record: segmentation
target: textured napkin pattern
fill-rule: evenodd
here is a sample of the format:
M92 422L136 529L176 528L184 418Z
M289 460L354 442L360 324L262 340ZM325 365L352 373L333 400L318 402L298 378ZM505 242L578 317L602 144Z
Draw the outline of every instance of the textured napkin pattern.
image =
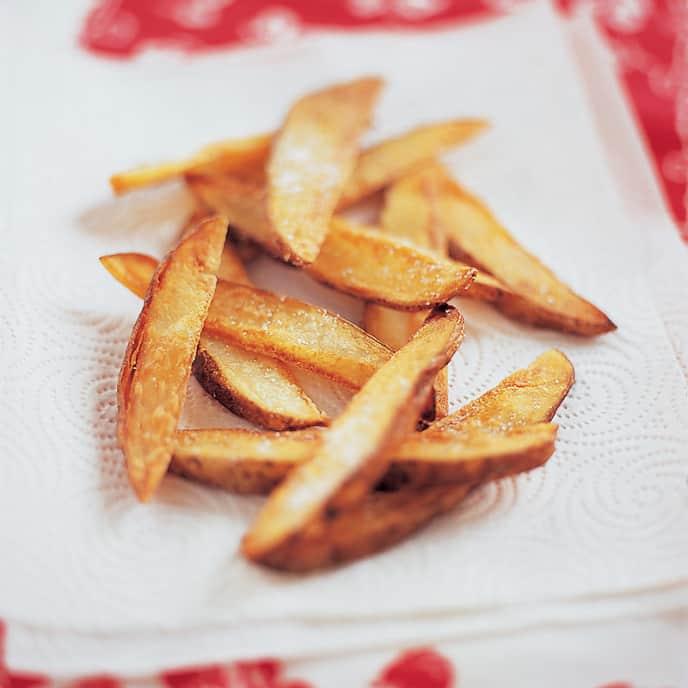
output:
M583 90L554 19L542 3L486 26L416 35L312 36L295 45L189 59L152 53L127 66L86 58L64 45L46 41L44 54L23 54L12 129L0 180L11 193L0 260L1 512L0 616L9 623L8 659L24 666L74 672L90 670L100 656L110 670L145 671L175 661L207 661L223 652L231 657L341 649L363 642L383 644L476 630L477 612L484 614L483 630L558 618L564 604L572 619L592 614L585 601L609 595L620 602L610 614L634 613L630 593L672 590L688 578L686 482L688 471L688 389L685 376L686 291L679 289L678 241L653 237L626 211L614 185ZM445 157L462 183L485 197L505 226L576 290L603 308L619 326L618 332L591 341L516 325L484 305L459 301L467 322L466 339L450 368L450 401L455 409L553 345L563 350L575 364L577 383L556 418L561 425L557 451L545 468L474 492L463 507L390 552L331 572L303 577L280 576L248 565L237 554L237 544L260 504L259 498L236 497L170 477L150 505L135 503L115 438L116 378L126 342L140 304L105 273L96 257L116 250L140 250L161 256L192 207L188 194L179 185L111 201L105 181L113 170L146 160L165 159L215 139L270 129L296 94L316 85L373 71L389 80L370 139L427 121L456 116L486 115L494 127L479 140ZM264 258L251 268L256 283L359 317L360 305ZM192 382L184 421L189 426L237 423ZM177 655L182 636L191 630L206 642ZM128 650L153 633L145 656L132 657ZM328 404L342 403L328 391Z

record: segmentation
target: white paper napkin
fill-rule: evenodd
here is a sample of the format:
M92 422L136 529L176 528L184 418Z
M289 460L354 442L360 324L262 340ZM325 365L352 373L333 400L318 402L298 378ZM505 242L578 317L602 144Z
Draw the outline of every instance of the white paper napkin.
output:
M71 44L76 15L56 18L50 36L31 36L44 50L21 51L27 36L18 17L9 47L17 54L0 183L8 193L0 261L1 460L0 501L0 618L7 620L9 666L60 673L153 671L172 664L277 654L296 656L515 628L565 617L580 621L688 605L683 584L688 583L688 388L677 355L685 329L668 330L667 321L686 322L685 292L678 287L684 256L677 238L642 223L622 200L586 94L557 21L543 2L510 17L481 25L424 34L313 35L288 45L190 58L166 53L143 54L135 63L115 63L82 54ZM258 498L236 497L170 477L152 504L138 505L127 483L114 432L116 376L139 302L110 279L96 257L121 249L163 254L192 204L185 191L176 186L112 200L105 182L112 172L139 162L170 158L213 140L273 128L294 96L317 85L366 73L380 73L388 82L371 139L425 122L456 116L488 116L494 127L482 138L445 158L460 180L485 198L517 237L576 290L603 308L620 327L616 333L589 341L520 326L482 305L460 301L467 323L467 337L450 369L450 404L458 407L553 345L563 350L575 364L577 383L558 415L560 430L557 452L545 468L480 489L459 509L391 551L331 572L299 577L274 574L249 565L237 554L237 542L261 504ZM260 284L356 315L360 306L285 268L261 261L252 271ZM233 422L192 383L185 423Z

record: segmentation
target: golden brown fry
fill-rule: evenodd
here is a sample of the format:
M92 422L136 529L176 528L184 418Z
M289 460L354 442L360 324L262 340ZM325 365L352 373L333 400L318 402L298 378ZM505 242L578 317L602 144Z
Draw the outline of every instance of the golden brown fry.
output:
M403 480L431 480L432 471L448 464L452 471L469 469L463 474L454 472L453 478L478 481L531 468L545 461L551 453L556 427L547 424L518 428L523 422L544 420L551 417L573 382L573 371L567 359L557 351L550 351L538 358L530 367L511 376L497 387L456 414L461 420L456 434L467 447L477 440L489 444L493 438L504 448L510 440L526 437L534 432L542 434L540 449L497 459L491 464L446 462L440 453L432 470L426 473L426 466L420 462L404 478L394 472L399 465L414 466L414 461L395 461L387 476L392 486ZM434 517L449 510L461 502L476 483L460 483L412 489L404 488L395 492L376 492L369 495L360 503L335 512L327 522L312 521L278 561L279 568L294 571L308 571L340 563L376 552L396 543L427 523ZM498 422L515 427L502 436L498 436ZM447 419L435 425L451 427ZM537 396L539 390L543 394L542 404Z
M227 243L224 248L220 265L217 275L219 279L247 284L251 283L250 282L242 261L236 250L236 244L230 238L228 233ZM194 210L182 229L181 236L183 238L193 231L196 225L211 214L208 210L202 208L198 208Z
M550 421L574 383L575 377L573 366L567 357L561 352L552 348L538 357L527 367L517 371L503 380L496 386L455 413L437 422L423 434L430 435L452 430L459 432L471 432L479 429L484 432L501 433L508 429Z
M384 188L403 176L424 166L444 150L466 142L484 130L489 125L485 119L461 119L422 126L407 132L395 138L385 140L367 149L360 155L353 173L341 195L338 208L345 208Z
M444 149L460 144L476 135L488 125L484 120L456 120L420 127L393 139L387 140L363 152L348 181L339 203L340 208L350 205L382 188L433 157ZM118 195L133 190L163 183L186 174L216 175L221 174L239 174L243 177L258 180L264 180L264 167L269 157L274 132L241 139L234 139L209 144L192 157L182 161L152 165L146 165L113 175L109 181L113 190Z
M382 226L390 232L399 233L414 242L446 241L446 228L440 210L439 200L454 183L449 178L445 169L433 162L422 168L417 172L402 179L387 191L382 216ZM465 296L490 303L506 315L519 321L541 326L567 330L565 318L548 304L544 305L527 294L515 291L489 273L495 271L493 266L486 272L485 261L481 261L461 250L454 244L454 255L475 264L480 270ZM382 319L378 314L372 314L371 319Z
M446 256L448 248L447 238L442 225L436 216L432 201L440 191L443 179L443 169L438 164L433 162L422 167L417 171L404 176L386 189L380 222L383 229L393 235L407 240L417 246L435 251L442 256Z
M614 323L594 305L577 295L536 258L519 245L479 199L469 193L448 177L445 177L442 193L437 197L436 208L452 247L458 249L470 263L484 268L506 286L506 291L492 280L481 280L474 296L493 296L492 302L507 314L536 326L552 327L573 334L592 336L616 329ZM523 298L512 298L510 292ZM524 303L525 298L531 305Z
M196 231L180 243L158 266L148 288L143 308L133 328L120 374L118 386L118 438L126 459L130 481L141 501L148 501L167 470L171 458L176 427L180 416L196 348L217 282L216 273L225 239L227 224L223 217L215 217L201 223Z
M220 174L233 172L237 170L263 166L269 153L273 135L266 134L247 138L229 140L208 145L191 157L182 161L143 166L124 172L113 175L110 179L110 184L114 193L119 195L140 188L160 184L188 173Z
M474 486L469 484L451 484L419 489L406 488L393 492L374 492L367 495L362 502L331 514L325 528L317 523L308 524L301 535L279 561L277 567L283 570L295 572L306 572L341 564L381 551L405 539L437 516L447 512L459 504L468 494Z
M423 433L410 435L395 452L386 480L391 485L393 473L412 474L404 465L427 460L430 465L438 465L438 456L444 472L417 470L411 484L428 484L428 473L437 481L484 479L495 474L488 468L493 451L499 457L499 471L512 473L539 465L538 461L546 458L550 436L554 439L555 427L548 424L573 384L574 372L570 361L560 352L553 349L542 354L527 367L515 372L489 391ZM317 428L304 433L257 433L240 430L191 430L178 433L178 447L175 451L176 470L201 481L243 491L267 493L298 463L306 460L312 451L311 443L319 437ZM451 466L464 461L464 466ZM307 447L303 438L310 440ZM524 453L519 455L519 446Z
M330 230L315 261L305 269L310 276L343 292L402 310L420 310L467 292L475 273L473 269L436 256L367 227L352 225L339 217L330 221ZM274 255L276 251L263 209L264 190L252 183L230 178L194 178L187 179L191 189L213 208L221 208L232 224L266 248Z
M382 228L391 234L405 239L417 246L431 250L444 257L447 249L446 238L439 223L435 221L429 199L437 188L437 175L432 165L400 179L387 190L381 218ZM375 303L368 303L363 313L364 329L395 350L401 347L420 326L427 313L423 311L416 314L403 313ZM434 385L433 401L429 420L442 418L448 414L448 372L445 368L438 375Z
M500 434L492 434L476 429L462 433L448 431L432 435L425 433L411 433L394 452L389 468L381 482L386 488L435 486L453 482L472 483L519 473L542 465L553 451L557 427L548 423L541 423L508 430ZM254 432L240 429L218 430L185 430L178 431L171 471L198 481L240 493L269 494L294 468L312 456L322 437L321 428L282 433Z
M305 268L310 276L343 292L402 310L420 310L448 300L467 291L475 276L476 270L441 258L429 252L399 241L369 227L353 225L340 218L334 218L330 224L330 230L314 263Z
M257 432L241 429L203 430L178 430L173 459L170 470L175 473L200 482L242 494L269 494L276 485L280 483L295 466L309 459L320 443L321 433L315 428L308 430L300 430L289 432Z
M291 568L293 547L307 531L319 531L338 510L360 503L385 470L389 462L388 456L415 424L437 372L447 363L458 347L463 335L463 320L458 311L448 305L436 308L412 340L379 369L322 436L321 443L310 460L298 466L271 495L242 542L242 551L249 559L279 568Z
M290 369L278 360L248 351L243 347L229 343L204 331L199 344L193 368L194 375L205 390L232 412L259 426L276 431L308 427L328 423L327 416L320 411L300 386Z
M299 385L290 369L278 360L247 351L241 347L217 338L205 328L199 341L193 368L194 375L205 390L231 411L262 427L273 430L281 430L306 427L327 422L327 418L316 406ZM140 254L117 254L100 258L103 264L114 277L137 295L143 297L157 264L154 258ZM231 250L225 244L221 265L237 279L247 279L236 257L227 258Z
M393 355L391 351L355 325L333 313L290 297L281 296L248 286L219 280L203 333L256 353L294 362L354 389L359 389L373 373ZM154 259L138 254L118 254L101 258L103 263L118 280L131 289L127 267L129 262L147 260L149 265Z
M395 351L407 343L415 332L423 323L427 315L428 311L405 312L370 302L365 305L363 316L363 329ZM421 429L433 421L446 416L448 412L448 372L446 368L439 372L430 395L419 425Z
M544 463L552 452L556 426L544 424L511 431L508 436L512 440L539 433L543 436L541 448L512 456L507 453L495 454L491 462L472 464L468 462L445 462L440 452L436 466L448 466L469 469L457 482L426 487L404 487L394 492L371 492L359 503L334 513L324 525L314 522L308 525L279 561L279 568L295 572L305 572L340 564L378 552L401 541L425 525L435 517L451 510L461 502L473 488L485 481L528 470ZM429 474L425 473L426 466L420 463L421 475L412 470L408 477L413 481L423 475L430 480ZM497 437L483 435L482 440L488 444L493 440L499 444ZM393 468L402 465L410 467L410 462L394 461ZM392 478L391 484L398 484L393 473L388 473L385 479ZM506 436L500 441L509 442Z
M289 555L282 563L281 568L296 571L307 571L348 561L382 550L402 540L432 519L456 506L473 488L473 484L452 484L418 489L406 488L393 492L374 492L366 496L361 504L330 514L326 529L317 526L307 527L303 536L293 544ZM171 467L172 472L198 481L244 494L267 493L283 478L295 463L307 460L316 448L312 446L318 435L312 431L273 433L266 442L266 433L255 433L243 430L202 430L178 432L175 454Z
M241 285L220 281L206 324L206 329L224 340L238 344L249 350L296 363L355 389L360 388L377 369L391 357L392 351L350 322L331 312L296 299Z
M396 138L387 140L364 151L360 156L338 206L344 208L372 194L419 167L423 167L441 150L461 143L483 130L488 124L483 120L457 120L430 125L412 130ZM213 210L227 214L231 223L245 238L255 241L274 257L281 257L281 247L272 230L267 213L267 191L259 175L234 172L230 175L214 175L201 171L189 170L186 176L187 185L198 201Z
M250 179L243 179L236 176L209 176L188 174L186 178L187 186L198 202L215 211L222 207L222 212L226 214L232 227L237 229L243 238L254 241L274 257L281 257L281 249L275 237L267 217L266 199L267 195L265 185Z
M486 272L479 271L469 290L464 295L469 298L491 304L498 310L511 319L538 327L547 328L567 332L571 332L568 316L564 315L548 306L543 306L527 296L516 292L494 277Z
M261 252L260 246L250 240L238 236L231 227L228 233L227 241L231 248L229 255L223 257L223 262L218 273L218 278L230 281L236 281L245 282L247 278L237 279L236 274L243 274L245 277L245 271L243 265L255 259ZM196 224L213 213L213 211L200 207L195 209L182 229L181 236L184 237L186 233L194 228ZM228 270L223 267L223 263L227 263ZM238 266L241 266L241 273L238 270ZM238 257L238 261L234 259Z
M515 372L489 391L451 415L435 423L425 432L409 438L395 454L395 458L383 482L386 487L395 488L408 484L414 487L442 484L448 482L475 483L515 474L542 465L553 453L557 427L549 422L574 383L574 369L568 358L558 350L552 349L542 354L528 367ZM443 450L437 441L447 443L447 451ZM471 452L475 452L475 459L470 459ZM429 440L432 445L421 445Z
M472 432L457 433L450 431L431 434L417 433L409 437L395 453L394 458L383 480L383 487L395 489L405 486L418 487L457 483L471 484L496 479L530 470L540 466L552 455L558 426L548 423L541 423L507 430L499 434L492 434L475 428Z
M151 280L158 265L158 261L154 258L145 254L133 253L120 253L103 256L99 259L101 263L115 279L140 298L145 298Z
M336 85L307 95L296 102L289 112L281 130L275 139L267 167L267 215L278 245L282 259L296 265L310 264L317 256L342 191L353 170L358 152L358 139L367 126L382 83L379 78L363 78L350 82Z
M253 352L218 338L205 332L201 337L194 366L195 376L204 389L231 411L260 426L273 430L282 430L307 427L328 422L327 416L321 412L300 386L288 366L276 359ZM240 259L230 245L226 243L218 276L225 280L250 286L251 282Z

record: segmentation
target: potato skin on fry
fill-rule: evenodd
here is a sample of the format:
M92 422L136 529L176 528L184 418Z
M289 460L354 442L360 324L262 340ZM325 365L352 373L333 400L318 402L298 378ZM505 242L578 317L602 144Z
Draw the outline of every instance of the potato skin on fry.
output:
M449 510L462 501L476 483L460 483L420 488L405 487L395 492L376 492L368 495L363 501L330 513L327 520L310 522L299 537L290 540L290 546L263 562L281 570L305 572L343 563L378 551L398 542L429 522L434 517ZM517 434L529 432L531 428L518 428L519 423L550 418L573 382L573 370L568 360L559 351L553 350L542 355L529 367L510 376L497 387L456 414L461 421L453 426L448 418L435 425L445 427L444 432L455 432L464 438L474 432L485 433L483 439L489 442L490 432L497 437L499 421L511 423ZM551 441L557 427L546 424L533 429L543 433L542 453L525 454L533 464L512 464L514 472L546 460L551 452ZM486 470L483 463L480 472L468 471L463 477L470 480L474 477L479 481L498 476L510 459L505 459L507 463L501 465L498 461ZM519 384L524 384L527 393L533 397L534 390L541 384L546 398L543 404L535 403L524 409ZM510 392L515 392L515 404L505 403L503 413L487 417L482 414L496 410ZM392 472L392 483L398 479Z
M307 427L327 423L328 419L305 393L288 367L281 361L249 351L204 332L200 340L193 368L194 375L204 389L232 412L262 427L277 431ZM252 286L242 262L230 244L225 243L218 275L222 280Z
M602 326L594 325L592 328L568 314L556 311L551 308L538 303L534 300L513 290L489 274L479 271L469 290L465 293L465 297L488 303L511 319L535 327L549 329L579 335L592 336L617 329L612 323Z
M319 445L320 432L316 429L266 433L240 429L226 430L185 430L177 432L173 459L170 468L171 472L204 483L240 494L267 494L280 482L294 466L308 459Z
M281 296L246 285L219 280L204 329L204 334L267 357L288 360L335 380L352 389L359 389L376 369L392 356L391 350L353 324L333 313L290 297ZM140 277L127 270L130 263L139 273L150 270L156 263L154 259L140 254L117 254L102 257L101 261L116 279L131 289L140 288L143 283ZM279 361L274 361L277 368L281 365Z
M216 275L227 230L226 218L215 217L201 223L196 231L183 240L158 266L148 288L143 308L134 326L125 355L118 383L118 438L126 459L130 481L141 501L149 500L167 470L171 458L176 427L180 416L196 348L217 282Z
M378 191L413 170L426 166L433 157L446 148L462 143L476 135L488 126L484 120L457 120L442 122L411 130L395 138L383 141L365 151L360 155L338 205L339 210L347 207ZM268 191L260 174L239 174L237 170L228 174L213 174L206 169L187 170L185 178L188 187L200 203L213 210L227 214L230 223L247 239L253 240L274 257L282 258L283 246L277 239L271 225L268 214Z
M249 559L279 568L290 559L290 551L306 529L320 527L333 512L361 501L386 469L389 453L413 427L437 373L449 360L458 347L463 335L463 319L453 307L444 306L435 309L413 339L374 374L345 410L322 435L321 444L311 459L295 468L288 477L272 494L242 542L242 551Z
M470 484L497 479L534 469L545 463L553 453L558 426L548 423L542 423L509 430L500 435L477 430L463 433L445 432L443 437L438 434L428 437L422 432L419 437L410 437L399 447L381 484L385 489L397 489L407 486L415 488L455 483Z
M370 493L359 503L329 513L325 524L311 523L278 559L264 562L284 571L307 572L343 564L386 549L408 537L438 516L451 510L463 501L473 488L485 481L530 469L545 462L552 452L553 445L547 442L539 455L528 455L530 462L509 465L510 457L495 459L491 470L474 474L477 480L422 487L406 487L390 492L379 491ZM556 427L545 424L541 428L547 433L556 432ZM510 470L500 471L501 466L508 466Z
M435 200L435 207L449 239L450 249L457 250L471 264L482 267L506 286L505 290L493 279L480 280L473 295L490 301L506 314L535 326L554 328L567 333L588 336L598 335L616 329L614 323L598 308L575 293L558 279L554 273L520 245L496 219L483 202L445 175L442 191Z
M304 392L287 366L275 359L251 352L217 338L205 332L201 337L193 367L194 375L203 388L214 398L235 414L259 426L276 431L308 427L327 423L328 419Z
M212 336L204 327L198 346L193 368L194 374L205 390L230 410L258 425L271 430L284 430L328 423L328 419L315 405L299 385L290 369L280 361L247 350ZM143 297L157 265L154 258L140 254L115 254L101 258L101 262L115 278L137 295ZM225 243L218 271L240 282L248 283L248 278L242 265L230 247Z
M444 417L448 414L449 407L448 390L448 368L445 367L438 373L433 386L433 406L432 421L438 420Z
M369 122L371 111L383 82L377 78L363 78L350 82L336 85L307 95L296 102L289 112L282 128L275 139L267 166L268 191L267 196L267 216L283 260L296 265L310 264L317 256L342 190L354 167L358 150L358 139Z
M405 483L415 487L451 481L471 482L514 473L538 466L546 459L556 434L556 427L548 424L573 384L574 372L571 363L561 352L554 349L542 354L527 367L510 375L496 386L443 420L436 422L425 432L408 436L395 451L383 483L389 486ZM232 475L233 462L241 463L244 483L251 485L251 491L267 495L295 465L309 458L312 448L304 446L304 437L308 437L310 445L318 441L322 429L312 428L306 435L301 432L279 433L259 433L236 430L187 430L176 433L183 451L175 452L175 465L183 468L191 459L196 459L195 479L230 489L242 478ZM208 461L217 463L217 469L210 468L207 477L203 469ZM226 482L217 482L212 475L224 474Z
M343 564L389 548L411 535L434 518L452 509L465 499L475 485L468 484L455 484L418 489L407 488L394 492L374 492L366 496L361 503L329 514L325 527L310 525L279 561L274 562L274 567L284 571L297 572L307 572Z
M501 434L474 429L466 432L447 431L430 437L425 433L411 433L392 454L390 465L380 484L386 488L435 486L454 482L469 483L504 477L535 468L543 464L553 452L557 427L547 422L512 429ZM269 494L288 474L294 467L308 460L319 445L322 434L322 428L311 428L307 431L269 433L235 429L227 430L184 430L177 433L171 470L204 483L241 493Z

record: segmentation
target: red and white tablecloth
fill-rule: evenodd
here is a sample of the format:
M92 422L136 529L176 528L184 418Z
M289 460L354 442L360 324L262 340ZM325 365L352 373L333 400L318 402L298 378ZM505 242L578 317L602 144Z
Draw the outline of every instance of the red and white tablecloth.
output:
M170 671L154 676L51 676L22 672L3 664L4 647L11 642L0 620L0 687L29 688L54 684L84 688L163 685L172 688L295 688L372 685L382 688L438 688L504 685L506 678L501 664L510 668L512 685L557 685L557 672L562 684L593 688L677 688L688 685L687 599L685 606L670 604L661 615L643 611L640 618L614 616L582 628L562 622L534 629L524 637L506 632L501 635L458 640L445 633L430 648L407 640L396 649L317 654L286 663L274 658L182 669L174 656L169 658ZM396 36L411 31L443 31L456 25L479 26L528 9L536 0L104 0L82 4L79 21L69 28L78 60L110 61L124 79L150 51L179 51L193 56L239 50L265 43L298 43L304 35L320 31L384 31ZM617 179L621 201L636 206L639 214L662 222L669 215L676 231L688 242L687 198L688 164L688 3L684 0L559 0L556 4L568 46L574 55L593 110L600 80L594 52L606 44L654 175L628 177L618 148L610 166ZM686 369L686 329L672 329L672 317L666 316L667 327L677 358ZM24 14L22 26L41 21L41 7L16 4L8 19ZM599 127L614 147L614 115L600 111L598 103ZM531 659L535 647L543 654L541 670ZM572 650L585 636L585 659ZM188 643L195 643L194 631L189 631ZM599 33L592 36L591 16ZM39 44L26 49L40 50Z

